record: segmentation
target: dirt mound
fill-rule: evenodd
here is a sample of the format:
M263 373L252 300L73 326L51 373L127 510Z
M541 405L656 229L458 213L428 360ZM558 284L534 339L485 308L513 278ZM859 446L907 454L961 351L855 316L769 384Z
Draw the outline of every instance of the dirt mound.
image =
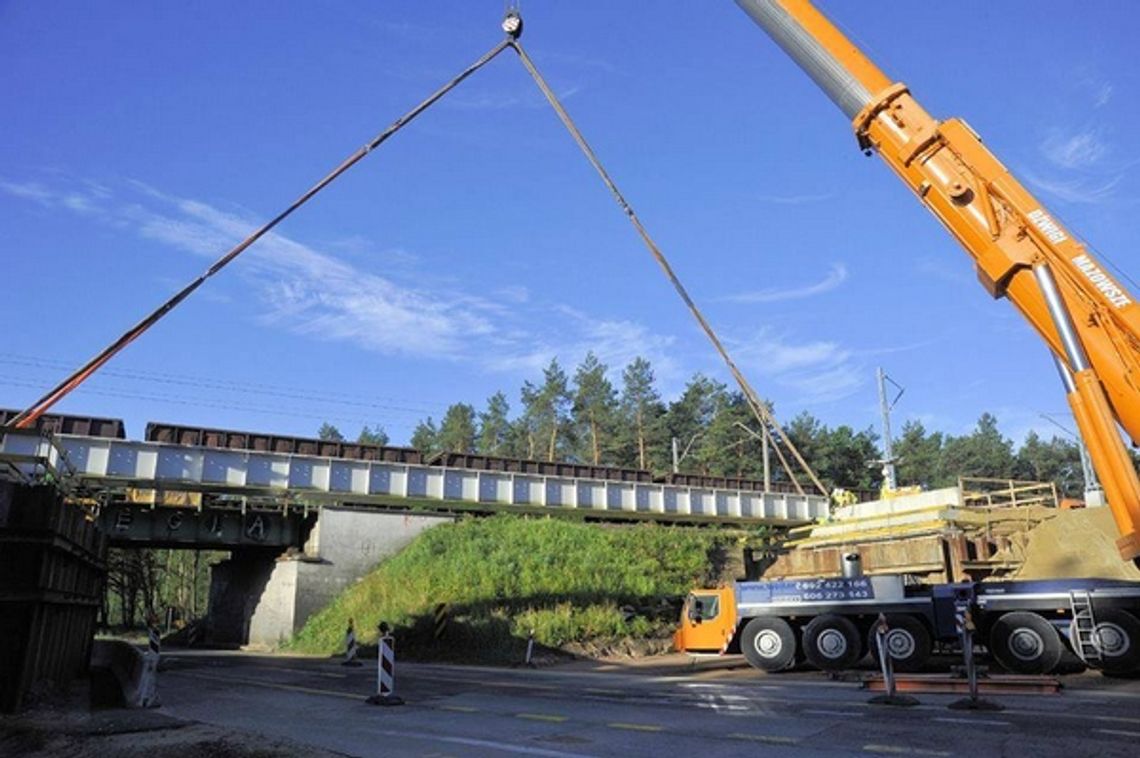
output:
M1140 580L1140 570L1132 563L1121 560L1115 544L1118 534L1110 510L1106 507L1059 511L1056 516L1041 523L1027 533L1024 562L1011 579L1044 579L1069 577Z

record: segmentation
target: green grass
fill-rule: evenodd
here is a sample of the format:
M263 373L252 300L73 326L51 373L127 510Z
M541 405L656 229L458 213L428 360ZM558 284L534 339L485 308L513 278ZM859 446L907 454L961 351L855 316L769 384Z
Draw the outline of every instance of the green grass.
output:
M374 642L380 619L393 625L401 657L486 663L519 661L531 628L539 645L555 649L573 642L601 646L623 640L668 637L676 623L680 600L691 587L716 580L739 539L735 532L644 524L632 526L597 526L555 519L502 516L467 520L430 529L338 597L329 607L312 617L290 643L292 650L329 655L343 650L345 628L352 618L361 642ZM433 639L433 608L442 601L450 605L450 618L444 638Z

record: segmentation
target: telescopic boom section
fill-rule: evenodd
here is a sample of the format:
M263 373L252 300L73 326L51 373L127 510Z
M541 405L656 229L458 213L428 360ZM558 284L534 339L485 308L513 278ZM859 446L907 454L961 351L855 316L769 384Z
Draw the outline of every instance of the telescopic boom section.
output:
M878 153L973 257L981 284L995 297L1007 297L1044 339L1061 365L1066 391L1122 536L1117 545L1125 559L1140 558L1140 481L1116 426L1120 423L1134 442L1140 441L1140 306L1103 265L1009 173L966 123L960 119L934 120L914 99L905 85L893 82L807 0L735 0L789 54L851 120L861 149Z

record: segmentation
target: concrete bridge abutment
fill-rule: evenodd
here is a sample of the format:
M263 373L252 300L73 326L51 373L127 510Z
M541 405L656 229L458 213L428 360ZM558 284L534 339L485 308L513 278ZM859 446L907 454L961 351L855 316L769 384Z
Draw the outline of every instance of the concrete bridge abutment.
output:
M308 618L328 605L338 594L361 578L382 560L398 552L426 529L455 520L453 516L391 513L337 506L323 508L302 550L291 549L284 552L255 548L236 548L231 558L216 565L212 571L208 617L208 640L211 644L248 646L252 648L271 649L279 647L300 630Z

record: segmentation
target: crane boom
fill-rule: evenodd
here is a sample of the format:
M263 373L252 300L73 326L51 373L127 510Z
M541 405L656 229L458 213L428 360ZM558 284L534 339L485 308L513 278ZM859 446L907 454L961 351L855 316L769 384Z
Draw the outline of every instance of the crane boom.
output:
M736 0L737 4L777 42L851 120L860 147L868 154L877 153L972 256L980 282L992 296L1007 298L1049 346L1058 365L1069 402L1105 491L1121 536L1117 545L1124 559L1140 559L1140 480L1116 425L1122 426L1134 443L1140 441L1140 306L1126 289L1108 273L1095 256L1026 189L983 144L974 131L961 119L936 120L921 107L904 84L892 81L808 0Z

